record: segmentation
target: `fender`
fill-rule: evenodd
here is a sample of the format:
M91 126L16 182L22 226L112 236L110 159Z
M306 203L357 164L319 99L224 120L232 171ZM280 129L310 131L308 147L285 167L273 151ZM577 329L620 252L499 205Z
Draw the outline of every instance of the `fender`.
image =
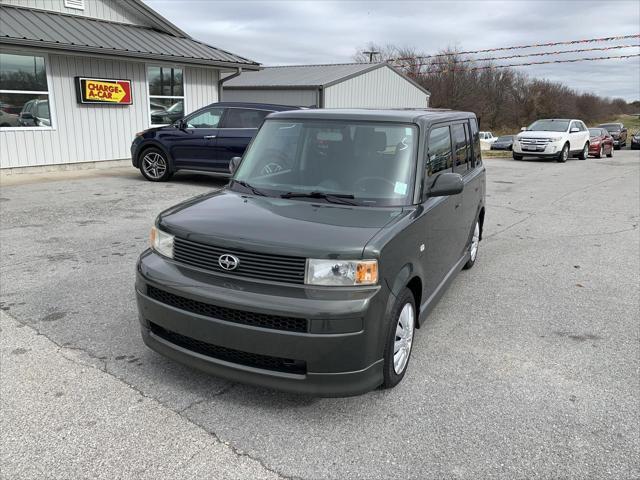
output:
M176 170L173 157L165 147L161 143L154 139L145 139L140 145L137 150L134 160L135 161L134 166L139 169L140 165L140 156L143 151L149 147L153 147L157 148L163 152L166 156L169 162L169 167L172 172Z

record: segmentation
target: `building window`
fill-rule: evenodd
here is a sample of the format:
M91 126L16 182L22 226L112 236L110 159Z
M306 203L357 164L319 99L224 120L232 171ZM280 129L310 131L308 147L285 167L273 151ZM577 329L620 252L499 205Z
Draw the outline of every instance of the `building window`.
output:
M149 100L150 121L151 125L164 125L173 123L184 117L184 95L183 72L182 68L162 67L150 66L148 70Z
M0 53L0 128L12 127L16 128L35 127L51 127L51 119L47 78L45 64L45 58L41 56L23 55L4 53Z
M84 0L64 0L64 6L67 8L75 9L80 10L84 10L85 8L85 4Z

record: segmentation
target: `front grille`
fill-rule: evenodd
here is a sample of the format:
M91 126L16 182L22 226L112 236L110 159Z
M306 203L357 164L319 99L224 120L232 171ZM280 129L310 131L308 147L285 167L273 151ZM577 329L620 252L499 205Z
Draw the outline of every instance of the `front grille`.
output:
M186 349L203 355L221 360L243 365L268 370L298 374L306 374L306 362L300 360L296 360L251 353L219 346L198 340L166 329L152 322L150 322L150 329L155 335L169 342Z
M201 315L229 322L277 330L296 332L307 332L307 320L303 318L286 317L245 311L228 308L197 301L170 293L152 286L148 286L148 296L162 303L184 310Z
M257 253L235 250L212 246L176 237L174 241L174 260L186 264L208 270L252 278L298 284L303 284L307 259L298 257ZM231 254L239 259L238 267L233 270L224 270L218 262L220 255Z
M551 140L547 138L521 138L520 141L522 145L533 146L541 146L543 147L547 145Z

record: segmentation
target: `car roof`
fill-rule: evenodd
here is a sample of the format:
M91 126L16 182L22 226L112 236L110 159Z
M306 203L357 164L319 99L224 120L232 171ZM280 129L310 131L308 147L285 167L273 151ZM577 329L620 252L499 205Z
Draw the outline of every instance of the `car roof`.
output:
M304 108L306 108L301 106L296 106L276 104L263 103L243 102L219 102L206 106L209 107L232 107L247 108L266 109L276 111L294 110Z
M463 120L469 118L475 118L475 113L440 109L308 109L306 110L298 110L274 113L269 115L268 119L328 120L376 121L386 122L413 123L424 125L440 122L455 120Z

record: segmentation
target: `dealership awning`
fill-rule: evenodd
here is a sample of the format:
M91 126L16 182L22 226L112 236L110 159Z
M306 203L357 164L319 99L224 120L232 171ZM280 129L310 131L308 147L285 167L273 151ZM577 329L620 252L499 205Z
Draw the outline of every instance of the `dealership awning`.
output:
M0 44L37 47L76 52L130 57L148 60L157 60L223 67L242 67L249 70L260 69L257 62L211 46L187 37L176 36L147 27L114 22L60 13L11 6L0 5Z

